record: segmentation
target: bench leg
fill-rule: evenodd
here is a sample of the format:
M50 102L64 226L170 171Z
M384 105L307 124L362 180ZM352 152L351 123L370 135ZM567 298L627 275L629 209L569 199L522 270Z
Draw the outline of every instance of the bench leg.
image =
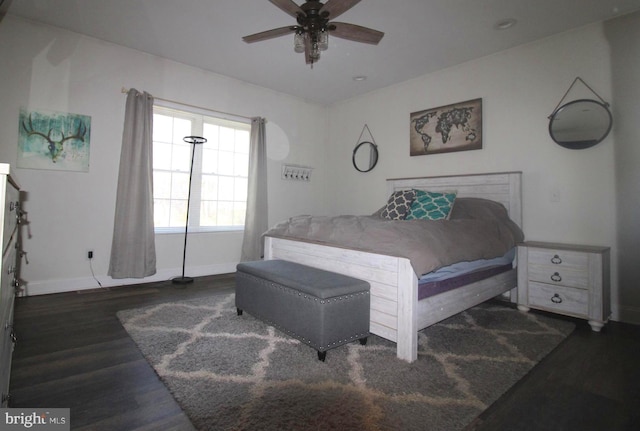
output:
M326 356L327 351L319 351L317 352L318 356L318 359L323 362L325 362Z
M237 314L238 316L242 316L243 312L243 310L239 308L237 308Z
M361 345L363 345L363 346L367 344L368 337L364 337L359 339Z

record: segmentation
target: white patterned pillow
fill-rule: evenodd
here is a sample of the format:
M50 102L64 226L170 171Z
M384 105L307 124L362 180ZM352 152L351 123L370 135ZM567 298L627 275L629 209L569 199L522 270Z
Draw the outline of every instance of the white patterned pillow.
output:
M455 201L456 193L452 192L432 192L416 190L416 196L406 217L406 220L420 219L435 220L448 219Z
M385 208L382 210L381 217L392 220L404 220L406 217L416 196L415 190L395 191L390 197Z

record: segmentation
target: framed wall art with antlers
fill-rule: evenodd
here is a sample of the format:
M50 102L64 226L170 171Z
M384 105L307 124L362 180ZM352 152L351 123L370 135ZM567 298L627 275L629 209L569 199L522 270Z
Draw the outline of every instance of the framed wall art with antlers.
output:
M33 111L22 107L19 117L19 130L17 167L23 168L89 172L90 151L91 117L85 115L45 111Z

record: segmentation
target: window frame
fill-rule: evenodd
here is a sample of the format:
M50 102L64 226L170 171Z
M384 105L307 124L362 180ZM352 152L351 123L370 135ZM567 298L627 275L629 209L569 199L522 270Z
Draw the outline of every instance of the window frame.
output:
M197 136L203 136L204 123L213 124L219 126L225 126L250 133L251 125L250 118L238 117L227 114L221 114L201 108L190 106L186 107L179 104L154 100L153 114L164 115L191 121L191 134ZM200 213L202 201L200 194L203 174L203 145L195 145L195 154L193 166L191 189L191 196L188 217L188 233L234 232L244 232L244 225L228 225L200 226ZM184 233L185 229L184 224L180 226L158 227L154 225L154 232L158 235ZM245 178L248 185L248 154L247 156L247 176L235 175L216 175L220 177ZM153 171L177 172L184 173L180 170L168 169L156 169L154 164ZM192 144L189 144L189 162L191 164ZM154 186L154 203L156 198Z

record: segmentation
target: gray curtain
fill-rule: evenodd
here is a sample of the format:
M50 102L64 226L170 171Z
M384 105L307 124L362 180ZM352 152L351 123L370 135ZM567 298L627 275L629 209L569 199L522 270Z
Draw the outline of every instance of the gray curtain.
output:
M247 205L244 235L241 257L241 261L259 260L263 257L264 241L262 235L268 228L267 170L265 123L264 118L253 118L251 124Z
M146 92L140 93L132 88L127 95L124 127L118 181L113 236L110 263L108 273L113 279L128 278L142 278L156 273L156 259L153 208L153 97Z

